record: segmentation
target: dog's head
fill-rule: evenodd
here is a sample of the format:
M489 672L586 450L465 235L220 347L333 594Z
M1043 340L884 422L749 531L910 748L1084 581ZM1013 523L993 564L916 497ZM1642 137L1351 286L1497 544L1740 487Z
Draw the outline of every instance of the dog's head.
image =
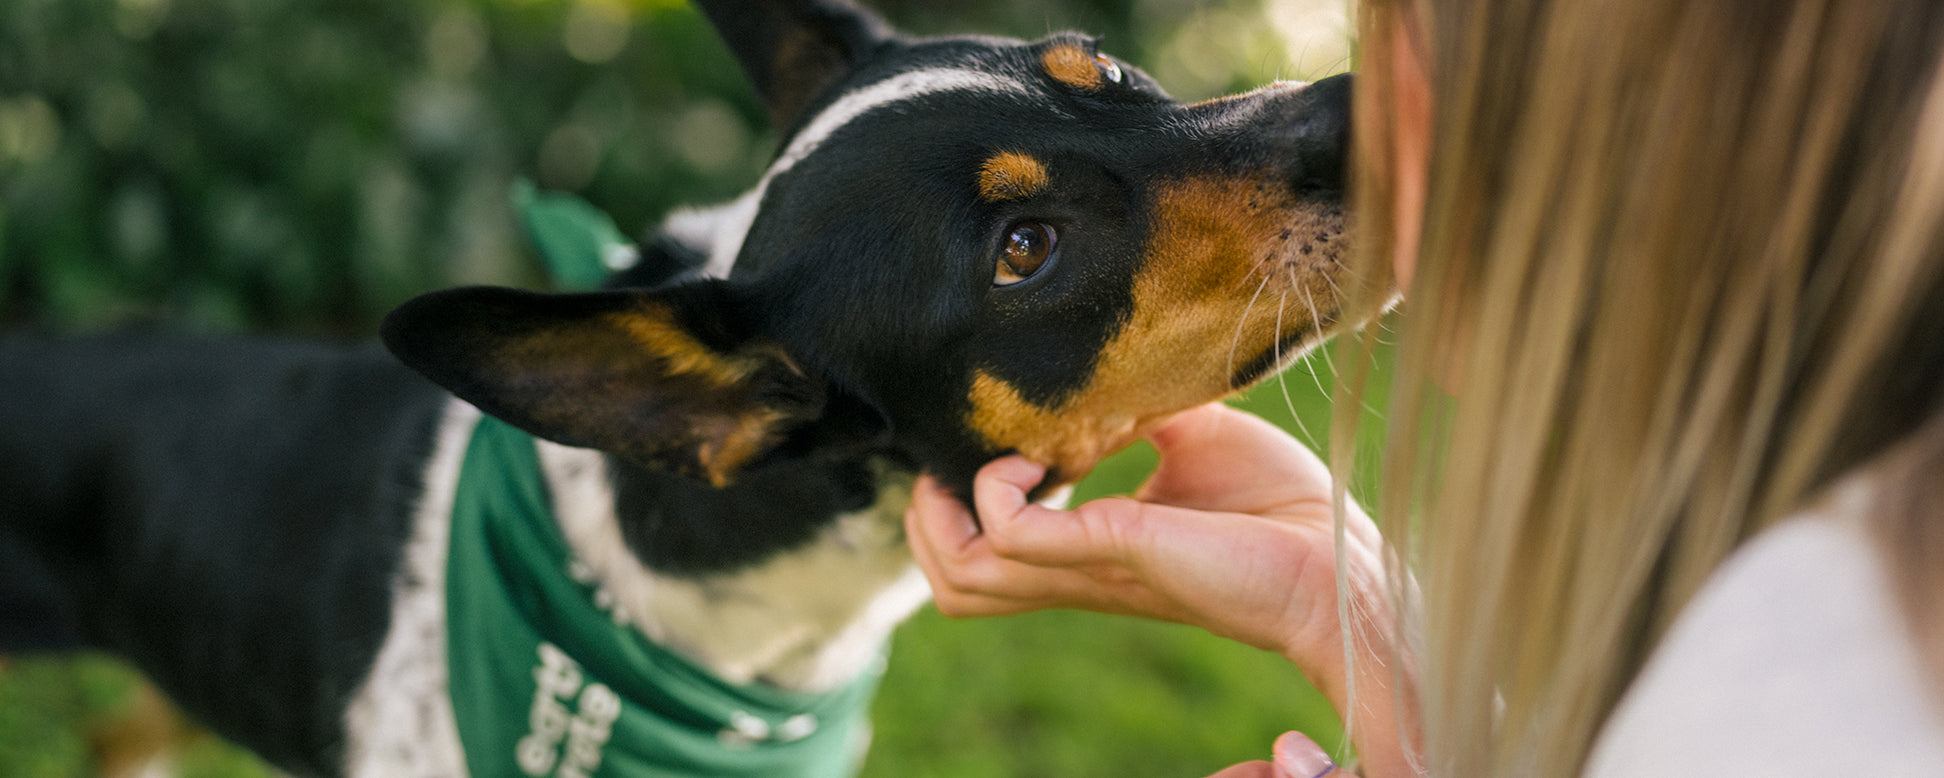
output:
M400 357L468 401L539 436L725 484L753 465L836 450L890 452L962 486L983 461L1013 450L1053 466L1048 483L1070 481L1171 413L1227 395L1278 368L1341 324L1337 276L1347 249L1342 201L1349 114L1348 76L1191 104L1177 103L1141 71L1100 52L1089 38L1063 34L1034 42L989 38L909 39L848 4L784 1L705 6L787 139L758 186L737 204L674 225L719 276L646 288L554 295L491 289L448 290L411 301L386 320L385 340Z

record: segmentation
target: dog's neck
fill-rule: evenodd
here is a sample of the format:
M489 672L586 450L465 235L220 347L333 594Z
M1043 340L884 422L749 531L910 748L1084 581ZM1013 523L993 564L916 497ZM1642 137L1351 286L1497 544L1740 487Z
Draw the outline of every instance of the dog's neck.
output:
M617 613L654 640L684 654L731 683L761 682L799 692L838 688L872 667L893 628L929 598L929 589L913 563L903 539L901 519L910 498L911 476L877 465L860 474L872 494L861 497L758 489L697 497L698 485L679 485L616 463L598 452L536 441L561 528L588 576ZM679 569L657 563L656 542L684 545L679 554L692 562ZM790 516L787 526L737 526L745 518L755 524L776 516ZM713 538L741 545L741 549L721 546ZM724 526L699 526L696 522L724 522ZM691 560L714 558L698 568Z

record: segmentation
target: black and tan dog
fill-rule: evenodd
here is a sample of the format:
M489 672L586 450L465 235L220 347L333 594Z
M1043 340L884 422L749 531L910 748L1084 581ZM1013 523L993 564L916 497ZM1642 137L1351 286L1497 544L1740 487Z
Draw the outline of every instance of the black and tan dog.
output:
M962 489L982 462L1014 450L1053 465L1047 487L1071 481L1170 413L1226 395L1270 372L1353 317L1337 310L1349 80L1274 85L1236 97L1185 105L1084 37L912 39L839 1L703 3L787 139L754 190L726 207L677 213L608 290L570 295L468 287L412 300L384 323L385 351L268 340L205 342L132 337L0 344L0 650L97 646L129 657L197 719L291 771L369 775L841 775L854 763L870 681L888 631L928 596L898 530L913 474L927 470Z

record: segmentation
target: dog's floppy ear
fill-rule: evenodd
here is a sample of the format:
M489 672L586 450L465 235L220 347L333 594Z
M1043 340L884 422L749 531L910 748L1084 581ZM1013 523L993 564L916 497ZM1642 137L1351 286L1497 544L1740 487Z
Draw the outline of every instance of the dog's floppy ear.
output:
M453 289L416 297L388 315L382 326L383 341L403 362L480 409L533 434L562 444L604 450L639 465L681 472L721 486L781 441L790 429L821 414L826 395L821 382L808 377L781 349L758 340L733 337L724 325L728 303L718 280L660 290L551 294L483 287Z
M701 9L738 60L777 129L786 131L795 125L811 102L892 35L885 21L845 0L696 0Z

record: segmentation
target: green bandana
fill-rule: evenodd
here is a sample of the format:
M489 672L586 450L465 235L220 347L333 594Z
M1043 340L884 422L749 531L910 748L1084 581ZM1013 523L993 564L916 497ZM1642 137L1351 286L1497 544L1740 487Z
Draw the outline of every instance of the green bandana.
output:
M504 423L486 416L479 422L466 452L453 511L447 575L448 661L452 702L470 773L478 778L558 776L562 778L714 776L835 777L855 774L878 676L871 672L849 686L824 695L793 693L761 685L733 686L650 641L596 604L612 601L572 572L578 569L555 522L532 438Z
M512 194L513 204L527 230L528 236L540 254L554 288L561 290L586 290L600 287L609 273L630 267L640 259L639 249L620 230L608 215L584 200L569 194L539 191L532 183L523 180L515 183Z

